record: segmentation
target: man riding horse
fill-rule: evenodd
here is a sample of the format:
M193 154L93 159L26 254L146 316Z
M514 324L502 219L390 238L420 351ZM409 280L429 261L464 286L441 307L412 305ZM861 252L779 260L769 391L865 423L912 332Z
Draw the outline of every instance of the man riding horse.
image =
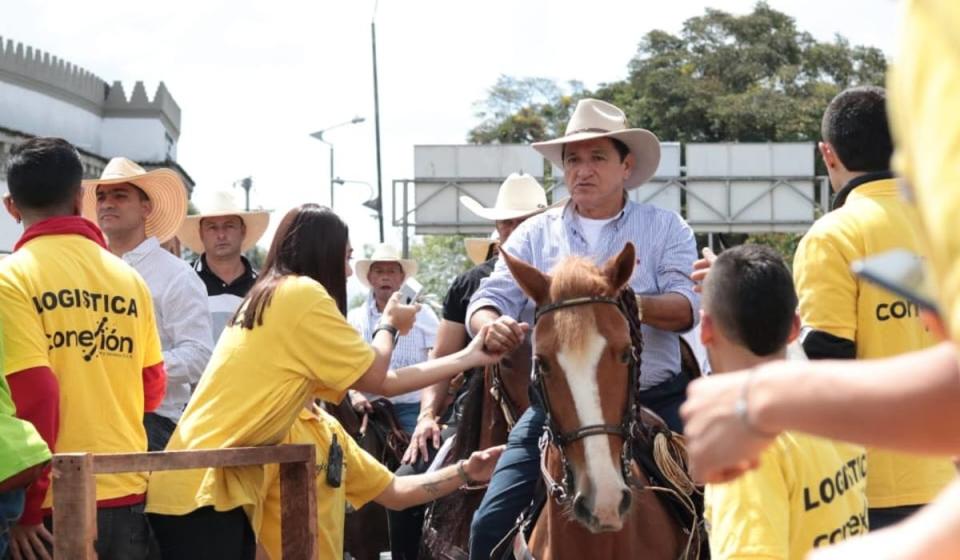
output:
M678 413L688 380L680 371L679 333L693 327L697 321L699 300L689 276L697 253L693 230L675 213L631 201L626 190L642 185L655 174L661 156L658 138L648 130L627 128L626 117L619 108L594 98L579 101L563 137L532 146L563 170L565 183L571 195L567 203L530 219L518 227L504 246L505 251L545 273L566 256L579 254L599 264L618 254L629 241L637 247L636 266L627 285L635 292L644 345L639 386L641 403L659 414L675 432L683 430ZM537 445L545 422L544 406L535 399L514 428L471 527L470 558L488 558L492 549L512 527L518 515L531 500L540 470L540 452ZM473 334L490 323L484 344L493 351L513 350L523 342L533 318L534 305L521 290L505 264L499 261L492 275L481 284L467 311L468 327Z

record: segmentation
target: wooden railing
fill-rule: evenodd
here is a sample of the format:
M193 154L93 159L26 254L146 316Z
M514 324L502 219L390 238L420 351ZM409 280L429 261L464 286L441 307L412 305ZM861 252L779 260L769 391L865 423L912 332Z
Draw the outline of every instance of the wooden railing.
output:
M55 455L52 459L54 543L54 558L74 560L91 560L97 557L94 548L97 533L96 516L95 474L142 472L279 464L281 491L281 533L283 558L289 560L314 560L316 553L317 523L315 475L316 458L314 445L308 444L227 449L113 454L72 453Z

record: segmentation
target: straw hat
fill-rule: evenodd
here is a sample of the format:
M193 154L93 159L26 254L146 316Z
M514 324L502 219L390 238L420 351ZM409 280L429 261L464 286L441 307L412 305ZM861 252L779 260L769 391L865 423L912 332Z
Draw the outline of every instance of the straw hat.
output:
M466 253L469 259L473 264L478 265L486 261L487 257L490 253L491 247L499 245L499 240L496 230L489 237L483 238L465 238L464 242Z
M399 262L406 278L414 276L419 268L416 261L402 258L399 251L393 246L389 244L383 243L376 246L373 253L370 258L357 260L355 266L355 270L358 281L366 288L371 288L367 277L372 264L376 262Z
M569 121L563 137L547 141L534 143L531 146L558 167L563 168L562 154L564 144L599 138L614 138L624 143L637 160L631 174L624 180L624 187L629 188L640 186L653 176L659 164L660 156L660 144L658 138L648 130L627 128L626 116L621 109L609 103L595 99L582 99L578 103Z
M96 190L99 185L114 185L126 183L132 184L143 190L152 203L152 212L146 217L146 237L155 237L162 243L173 237L183 221L187 210L187 191L178 173L170 169L162 168L147 172L138 164L126 158L117 157L111 159L103 171L100 178L83 181L83 204L82 213L85 218L97 223L96 201Z
M202 219L207 218L230 216L237 216L243 221L246 231L241 247L241 251L245 252L254 247L259 239L264 235L269 223L269 211L264 210L246 211L241 208L232 191L222 190L214 193L214 200L210 208L198 215L187 215L177 233L182 243L195 253L199 255L205 251L200 234L200 223Z
M496 202L493 207L484 207L475 199L466 195L460 196L460 202L468 209L479 217L489 220L507 220L530 216L546 209L547 205L546 193L538 181L530 175L521 173L513 173L499 186Z

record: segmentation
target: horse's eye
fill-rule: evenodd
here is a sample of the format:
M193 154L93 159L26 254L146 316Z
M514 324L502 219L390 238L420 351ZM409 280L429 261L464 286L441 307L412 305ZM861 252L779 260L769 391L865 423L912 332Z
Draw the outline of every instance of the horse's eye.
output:
M620 358L621 363L625 364L629 364L630 361L632 357L632 349L628 349L624 351L623 352Z

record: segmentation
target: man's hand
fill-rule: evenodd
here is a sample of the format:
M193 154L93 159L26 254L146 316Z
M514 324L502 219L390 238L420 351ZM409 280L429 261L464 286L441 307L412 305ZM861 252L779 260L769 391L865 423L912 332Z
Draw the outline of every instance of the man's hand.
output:
M764 435L761 428L749 425L736 411L737 403L743 393L744 384L751 381L749 372L740 372L697 379L689 385L687 401L679 409L684 421L684 432L691 463L691 472L696 481L708 483L726 482L757 466L760 453L769 445L775 436Z
M487 324L485 333L478 333L477 338L482 338L483 345L490 353L502 355L511 352L517 348L524 342L525 336L528 326L524 323L519 323L511 317L507 316L500 316L495 320Z
M478 482L485 482L490 479L497 462L505 447L501 445L474 452L473 452L464 464L464 470L471 479Z
M14 560L52 560L51 554L47 552L46 544L53 548L53 535L41 524L35 525L15 525L10 528L10 552Z
M710 247L705 247L702 251L703 258L698 260L693 263L693 272L690 279L695 283L694 287L694 291L699 293L702 292L702 284L709 272L710 268L716 260L716 256Z
M395 292L391 296L384 308L382 316L382 321L398 329L401 336L407 334L413 327L417 314L421 308L420 304L407 305L400 303L400 292Z
M358 391L349 390L348 393L353 409L361 414L372 412L373 408L370 402L363 394Z
M402 458L401 462L405 464L415 464L420 456L425 460L429 457L428 442L431 443L434 449L438 449L440 445L440 427L433 414L424 414L418 421L417 425L411 437L410 443Z
M491 348L491 346L485 343L489 336L490 331L494 328L494 324L492 323L483 327L477 335L463 351L466 367L481 367L499 362L510 350L502 350L498 351ZM529 327L526 323L514 323L521 333L520 338L522 342ZM497 348L505 348L502 345Z

